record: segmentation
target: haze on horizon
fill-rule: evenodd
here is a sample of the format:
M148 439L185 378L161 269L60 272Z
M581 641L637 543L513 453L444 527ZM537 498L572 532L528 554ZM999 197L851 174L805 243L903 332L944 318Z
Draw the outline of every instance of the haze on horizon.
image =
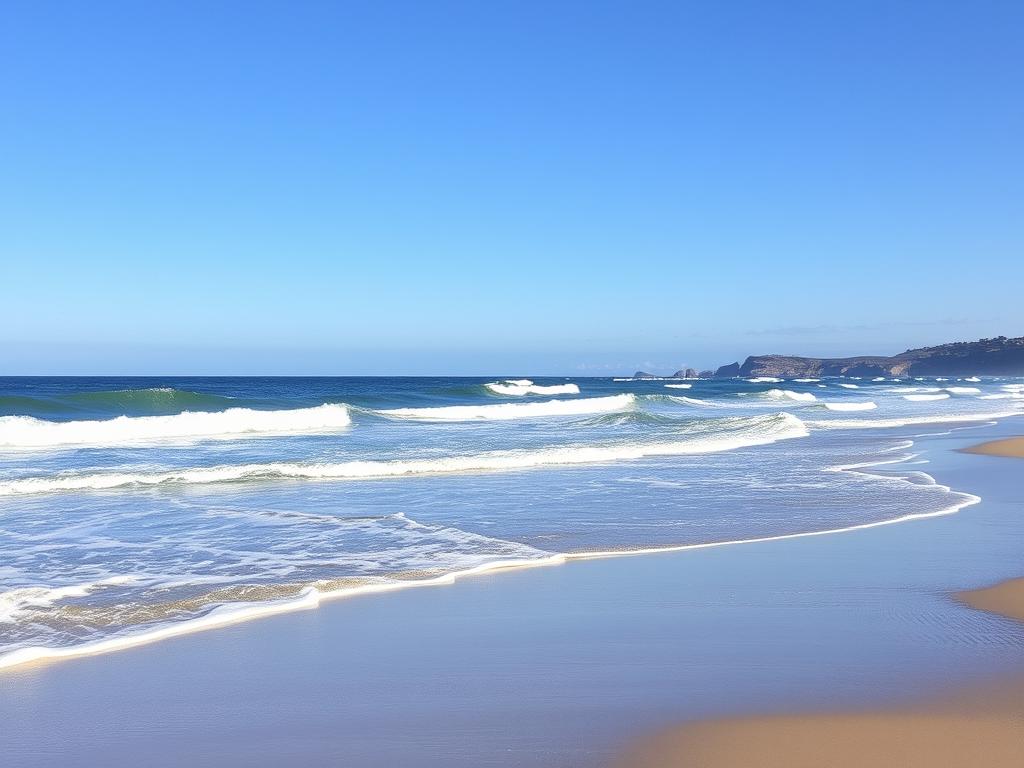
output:
M1017 3L607 3L306 3L46 4L10 1L0 12L0 374L497 374L616 375L642 368L712 367L763 352L817 355L892 354L910 347L1024 332L1024 140L1023 4Z

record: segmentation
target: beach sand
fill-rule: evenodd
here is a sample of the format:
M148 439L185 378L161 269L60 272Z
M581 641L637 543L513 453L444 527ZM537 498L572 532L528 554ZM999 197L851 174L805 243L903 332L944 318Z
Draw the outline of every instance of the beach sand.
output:
M966 453L971 453L985 455L1020 458L1024 458L1024 437L1012 437L1008 438L990 441L962 449Z
M1002 582L991 587L961 592L957 596L962 602L976 609L1010 617L1024 622L1024 578L1018 578Z
M959 708L951 702L949 711L904 711L827 715L760 717L693 724L667 732L638 747L616 764L622 768L671 768L678 766L706 768L730 768L749 765L761 768L881 768L941 768L1018 768L1024 764L1024 686L1019 686L1013 696L1005 695L1005 707L999 711L979 710L970 705Z

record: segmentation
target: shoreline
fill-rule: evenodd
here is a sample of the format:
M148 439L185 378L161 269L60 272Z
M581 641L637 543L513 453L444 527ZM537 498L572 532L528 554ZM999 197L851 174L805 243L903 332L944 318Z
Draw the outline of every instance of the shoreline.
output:
M108 654L170 639L224 628L278 615L317 609L325 602L423 587L449 586L467 577L493 574L497 572L539 568L564 565L570 562L664 554L785 541L842 534L957 514L965 508L981 502L981 497L941 485L946 491L964 497L962 501L941 509L828 529L796 532L743 539L641 548L567 553L551 553L546 557L529 560L510 560L496 561L467 569L438 575L434 577L346 587L323 592L312 586L304 587L295 597L257 603L225 604L196 619L156 627L150 630L120 637L113 637L67 647L28 646L0 655L0 678L8 670L34 665ZM904 478L878 474L863 470L915 460L917 453L890 459L823 467L822 472L850 472L883 481L907 482ZM913 438L890 449L884 452L906 451L914 446ZM931 475L922 472L938 485Z
M414 765L418 768L524 768L605 766L638 738L681 722L708 722L760 713L904 711L917 700L936 702L994 679L1015 679L1024 667L1019 627L1004 619L964 607L948 595L1019 574L1019 488L1008 463L957 452L962 446L1022 431L1017 422L915 436L916 449L939 484L974 491L984 499L966 515L948 514L925 526L886 525L851 537L824 535L739 547L718 546L662 557L612 557L581 560L571 568L517 568L498 578L462 578L450 589L395 591L385 600L339 600L306 610L63 664L25 664L0 674L0 748L18 768L79 764L177 766L274 766L283 764ZM975 696L985 706L993 699L986 688Z
M860 768L865 765L896 768L931 768L937 764L951 768L970 768L983 764L992 768L1014 768L1024 764L1024 674L1022 669L1012 682L970 688L910 706L834 712L823 709L800 714L769 714L694 721L674 726L633 742L613 763L614 768L737 768L754 765L764 768L815 768L823 764L835 768ZM1024 577L1005 579L989 586L949 593L949 597L966 608L1013 621L1024 636ZM961 453L991 456L1024 458L1024 438L1014 436L959 449Z

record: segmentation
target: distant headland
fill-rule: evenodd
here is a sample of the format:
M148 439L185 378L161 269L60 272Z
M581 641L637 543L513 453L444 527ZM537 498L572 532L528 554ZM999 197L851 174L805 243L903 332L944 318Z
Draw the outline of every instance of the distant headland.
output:
M690 367L673 373L674 378L778 377L783 378L833 376L875 376L898 377L956 375L1024 375L1024 337L1011 338L1000 336L976 341L947 343L942 345L908 350L893 356L860 356L840 358L820 358L773 354L747 357L743 363L736 362L721 366L715 371L696 371ZM654 374L638 371L633 378L657 378Z

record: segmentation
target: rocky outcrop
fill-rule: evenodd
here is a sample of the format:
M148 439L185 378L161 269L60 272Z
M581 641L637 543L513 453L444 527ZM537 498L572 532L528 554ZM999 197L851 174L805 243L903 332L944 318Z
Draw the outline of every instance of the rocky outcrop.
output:
M741 367L739 362L734 363L721 366L715 371L714 376L719 378L723 378L739 376Z
M683 368L672 374L672 378L680 378L687 379L698 378L698 372L693 368Z
M742 365L736 363L720 367L714 374L718 377L742 376L747 377L769 376L784 378L834 376L876 376L899 377L941 375L1024 375L1024 337L1012 338L1002 336L971 342L960 342L909 350L893 356L866 356L843 358L816 358L780 355L749 356Z
M656 375L648 372L640 371L636 371L632 378L637 379L654 379L658 378Z

